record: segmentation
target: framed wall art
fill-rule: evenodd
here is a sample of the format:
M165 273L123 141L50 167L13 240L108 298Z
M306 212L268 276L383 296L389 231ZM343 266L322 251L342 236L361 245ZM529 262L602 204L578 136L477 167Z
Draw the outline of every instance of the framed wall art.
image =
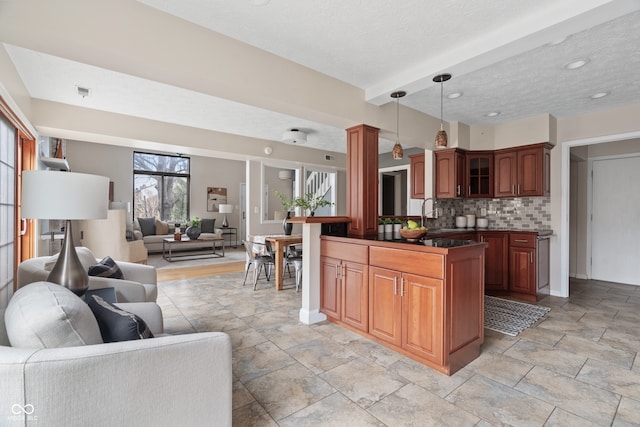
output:
M207 212L219 212L219 205L227 203L227 189L218 187L207 187Z

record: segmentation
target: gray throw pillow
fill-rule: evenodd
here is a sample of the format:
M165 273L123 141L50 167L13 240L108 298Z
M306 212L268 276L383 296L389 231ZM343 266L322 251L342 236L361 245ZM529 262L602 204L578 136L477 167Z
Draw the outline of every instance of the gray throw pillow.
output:
M99 296L94 294L88 298L87 303L96 318L102 338L105 343L152 338L154 337L144 320L135 314L126 311L106 301Z
M139 218L137 219L139 223L141 231L143 235L144 236L151 235L155 235L156 233L156 219L152 217L153 218Z
M202 219L201 221L200 228L202 233L214 233L215 231L215 220L217 219L213 218L215 219Z

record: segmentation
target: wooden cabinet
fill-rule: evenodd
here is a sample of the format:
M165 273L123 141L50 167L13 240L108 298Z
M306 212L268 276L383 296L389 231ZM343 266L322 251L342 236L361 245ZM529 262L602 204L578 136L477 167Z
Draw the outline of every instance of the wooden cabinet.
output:
M463 150L453 148L441 150L434 152L435 162L435 198L458 198L466 196L465 175L465 155Z
M488 247L485 250L485 290L501 292L508 291L509 287L509 232L478 231L478 240L487 243Z
M438 364L442 364L443 356L442 292L443 286L442 280L376 267L371 267L369 281L369 333L373 336L406 350L413 354Z
M466 177L465 181L466 185L467 197L471 198L488 197L493 197L494 189L494 178L493 167L494 157L493 152L477 151L468 151L465 156L466 170Z
M414 155L410 155L410 176L411 198L416 199L425 199L425 154L416 154Z
M509 250L509 290L512 295L525 299L536 300L541 296L549 293L549 239L538 239L536 233L510 233Z
M494 159L495 163L495 174L494 197L516 197L549 196L550 192L550 151L553 146L547 143L542 143L496 151Z
M321 245L320 311L326 314L329 318L340 321L362 331L367 332L368 328L368 248L365 246L323 241Z

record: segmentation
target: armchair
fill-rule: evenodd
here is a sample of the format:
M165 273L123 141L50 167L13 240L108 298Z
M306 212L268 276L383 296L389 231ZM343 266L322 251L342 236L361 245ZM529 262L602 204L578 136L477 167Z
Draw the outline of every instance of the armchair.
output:
M89 276L89 289L99 289L109 287L115 288L118 302L155 302L157 298L157 275L154 267L145 265L116 260L115 260L123 273L125 280ZM56 256L50 257L46 256L33 258L23 262L18 266L17 281L17 287L20 288L30 283L41 281L46 281L50 271L56 260ZM77 247L76 250L83 266L88 270L90 266L95 264L99 261L89 249L84 247Z
M39 349L11 347L7 334L4 309L0 309L0 379L0 424L10 426L37 425L94 426L132 425L143 426L173 426L177 425L206 426L212 425L231 426L232 404L231 343L228 335L220 332L199 333L173 336L162 336L161 309L154 303L118 304L123 309L137 314L144 319L156 337L150 339L68 347Z

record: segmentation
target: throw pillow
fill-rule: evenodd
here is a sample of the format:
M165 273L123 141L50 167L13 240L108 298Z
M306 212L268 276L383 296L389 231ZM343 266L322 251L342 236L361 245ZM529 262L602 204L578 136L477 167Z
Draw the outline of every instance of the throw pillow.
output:
M103 342L97 322L92 312L82 299L63 286L48 282L34 282L19 289L10 300L5 313L5 323L8 337L12 347L25 348L52 348L99 344Z
M156 220L156 226L155 224L156 234L159 235L165 235L169 234L169 226L167 222Z
M200 228L202 233L215 233L215 218L211 219L202 219L200 224Z
M88 275L91 276L104 277L116 279L123 279L124 277L122 272L119 267L111 257L108 256L104 258L97 264L90 266L88 270Z
M87 302L97 321L102 338L105 343L152 338L153 336L146 323L138 316L121 309L114 305L106 301L98 295L91 295Z
M156 218L137 218L138 222L140 226L140 229L143 235L144 236L151 235L155 235L156 233Z

